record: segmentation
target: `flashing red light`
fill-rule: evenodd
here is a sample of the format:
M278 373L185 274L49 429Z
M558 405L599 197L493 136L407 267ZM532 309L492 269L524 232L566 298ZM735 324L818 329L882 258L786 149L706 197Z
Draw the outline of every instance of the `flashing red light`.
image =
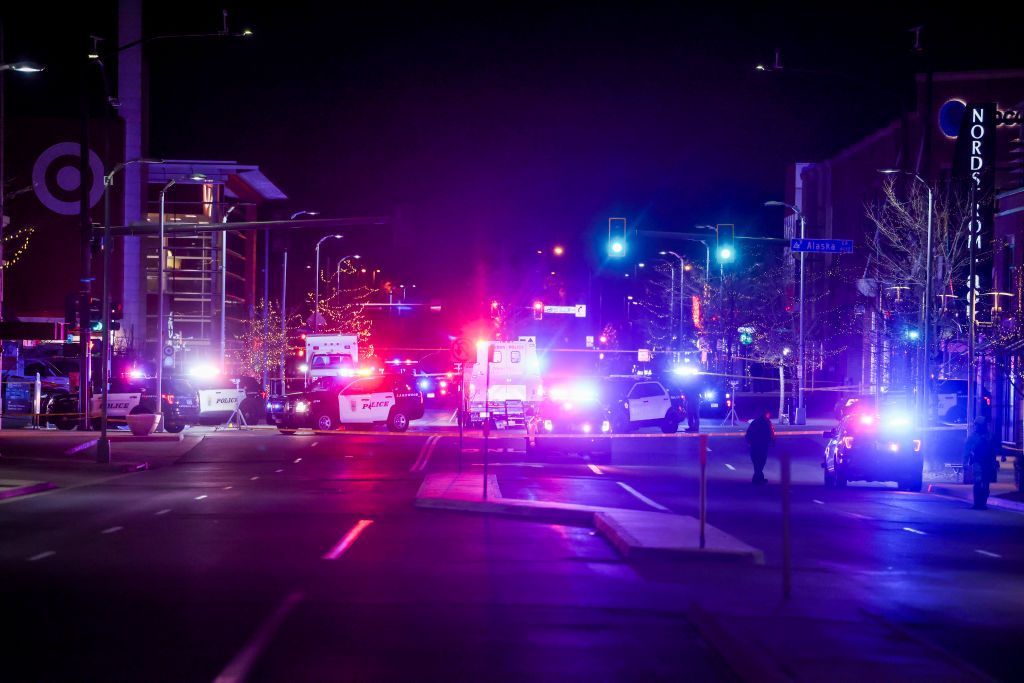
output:
M601 335L598 340L601 344L605 344L608 340L607 336L603 335Z
M305 341L307 337L308 336L304 333L301 333L300 336L300 340Z
M295 357L301 358L305 356L305 350L303 349L297 349L295 352Z
M164 393L166 394L162 394L162 398L169 404L173 405L175 402L175 396L176 395Z
M844 447L848 449L852 448L853 444L853 436L844 436L843 441Z
M732 403L731 399L727 399L726 402L726 406L727 408L731 408L732 407Z
M541 301L534 301L533 306L534 310L542 310L543 308L543 302Z
M445 389L441 388L439 393L443 396L447 394L447 389Z

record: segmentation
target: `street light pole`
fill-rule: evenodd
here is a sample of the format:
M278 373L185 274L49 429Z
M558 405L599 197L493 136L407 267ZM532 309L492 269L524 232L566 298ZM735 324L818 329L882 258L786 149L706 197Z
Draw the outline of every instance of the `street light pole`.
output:
M806 424L805 387L805 343L804 339L805 279L805 253L800 251L799 274L799 283L798 352L798 365L797 369L798 383L798 393L795 419L794 423L799 425ZM800 240L805 239L806 225L805 217L800 208L795 205L778 201L767 201L764 206L780 206L790 209L798 217L800 225Z
M164 250L165 228L165 194L176 183L176 179L170 179L159 192L159 221L158 254L158 308L156 329L157 349L156 413L159 416L156 431L164 431L164 427L162 415L162 406L163 396L162 385L164 358L163 358L165 330L164 323L164 282L165 260Z
M923 362L920 366L920 387L919 391L920 403L919 418L923 425L927 425L930 415L928 379L930 374L929 369L930 362L929 356L931 317L932 242L933 236L933 191L931 187L919 174L899 169L879 169L880 173L888 175L895 174L902 174L910 176L926 188L927 194L927 208L926 267L925 271L922 313L923 340L922 338ZM973 289L973 277L970 285Z
M134 163L148 164L163 163L159 160L143 159L132 159L115 165L111 171L103 177L104 209L104 229L102 245L103 255L103 275L101 301L102 310L101 375L101 423L100 436L97 442L97 463L110 463L110 456L108 430L108 414L109 376L112 355L110 347L111 324L110 277L110 254L111 250L110 231L111 224L110 213L110 190L116 173Z
M320 256L320 249L321 245L325 240L330 238L341 239L343 236L339 234L323 236L317 243L315 249L316 256L315 259L316 264L315 277L315 287L314 310L313 314L314 320L314 331L319 333L319 320L320 316L319 305L319 292L320 272L319 268Z
M679 262L680 273L679 296L679 304L678 308L679 312L679 349L682 351L685 321L684 319L685 271L685 259L676 252L669 250L660 253L669 254L677 258Z

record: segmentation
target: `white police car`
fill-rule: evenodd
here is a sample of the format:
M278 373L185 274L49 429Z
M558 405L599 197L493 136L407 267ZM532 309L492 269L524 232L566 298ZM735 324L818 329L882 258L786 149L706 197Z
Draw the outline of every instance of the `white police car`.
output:
M411 421L421 418L424 413L423 395L410 384L408 377L401 375L373 375L364 377L352 378L326 376L320 378L305 391L272 398L267 402L267 421L285 434L294 434L297 429L333 430L344 424L385 424L390 431L406 431Z

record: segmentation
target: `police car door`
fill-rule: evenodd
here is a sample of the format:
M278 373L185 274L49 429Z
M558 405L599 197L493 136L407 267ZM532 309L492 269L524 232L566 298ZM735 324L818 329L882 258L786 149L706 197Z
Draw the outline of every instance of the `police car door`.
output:
M142 392L109 392L107 406L108 417L124 417L128 415L132 409L141 403ZM102 396L93 396L91 400L91 417L100 417Z
M354 423L371 421L364 415L363 404L369 402L370 395L368 382L368 378L361 378L350 381L346 384L339 394L339 418L341 423Z
M379 377L359 378L351 383L341 392L339 399L339 412L342 422L368 423L373 422L382 422L386 420L395 401L394 394L389 383Z
M671 398L668 392L664 386L657 382L651 382L652 390L656 387L660 392L660 394L652 396L651 403L653 413L650 419L658 419L664 417L668 412L671 407Z

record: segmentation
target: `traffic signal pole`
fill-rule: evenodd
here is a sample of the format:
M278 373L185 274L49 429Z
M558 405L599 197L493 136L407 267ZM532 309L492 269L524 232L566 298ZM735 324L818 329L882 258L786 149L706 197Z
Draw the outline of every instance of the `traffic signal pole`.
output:
M804 330L804 319L805 299L804 295L805 277L805 252L800 252L799 287L799 347L798 370L798 392L796 414L796 424L801 425L806 424L806 409L804 400L805 384L805 353ZM800 229L801 239L805 239L805 219L803 213L799 211Z

